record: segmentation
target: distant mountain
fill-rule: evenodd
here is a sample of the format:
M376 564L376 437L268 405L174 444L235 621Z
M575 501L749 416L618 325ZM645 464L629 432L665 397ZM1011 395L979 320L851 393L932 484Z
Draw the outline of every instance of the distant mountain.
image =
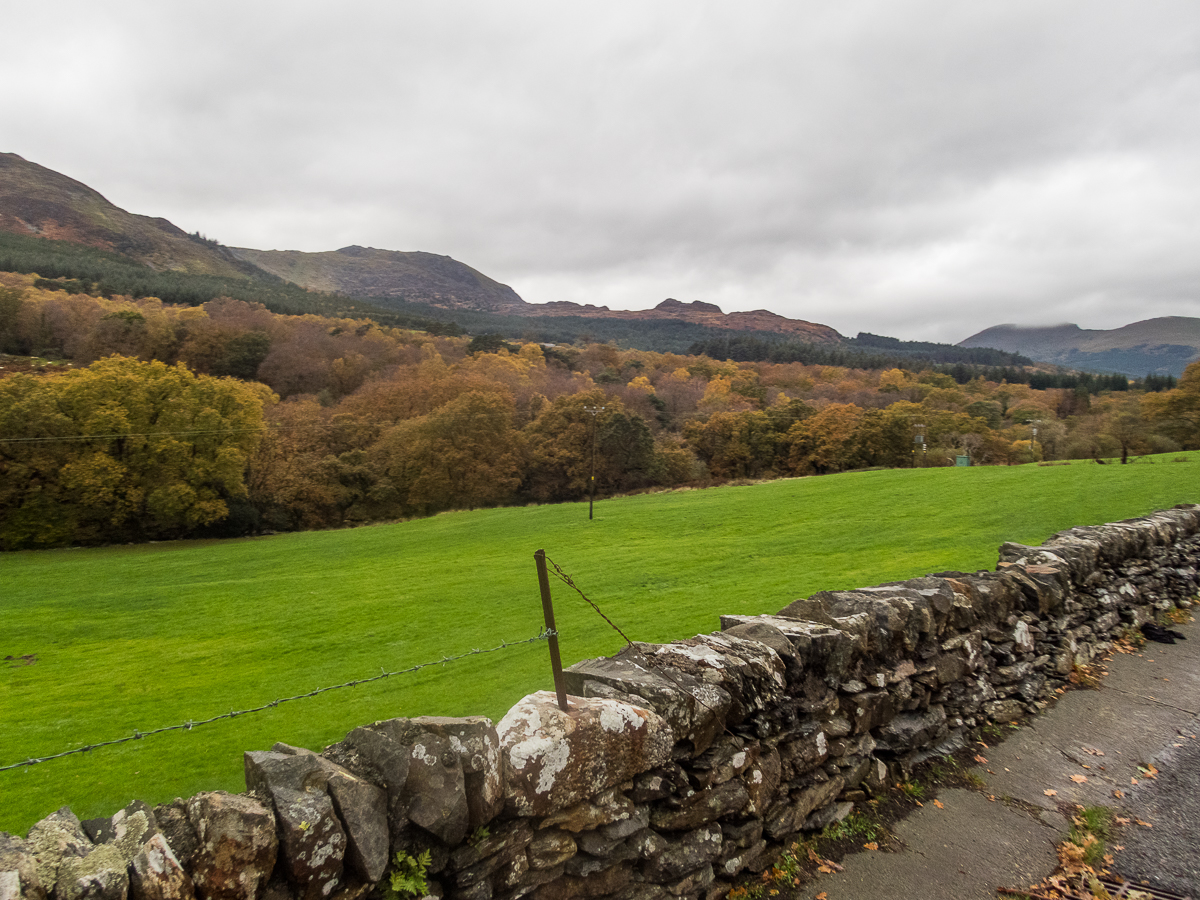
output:
M726 330L763 332L787 335L798 340L815 343L840 343L844 338L831 327L801 320L790 319L765 310L725 313L717 305L698 301L687 303L669 297L652 309L631 311L612 310L605 306L584 305L563 301L527 305L526 315L545 317L578 317L638 321L670 319Z
M379 302L391 299L425 303L447 309L464 309L509 314L528 315L531 307L512 289L449 257L425 252L408 252L350 246L326 252L267 251L244 248L230 248L238 258L305 288L374 299Z
M1116 372L1136 377L1148 374L1180 376L1186 366L1200 358L1200 318L1174 316L1149 319L1111 330L1087 330L1073 324L1045 327L1030 327L1007 324L986 329L960 342L960 347L988 347L1021 354L1036 360L1085 371Z

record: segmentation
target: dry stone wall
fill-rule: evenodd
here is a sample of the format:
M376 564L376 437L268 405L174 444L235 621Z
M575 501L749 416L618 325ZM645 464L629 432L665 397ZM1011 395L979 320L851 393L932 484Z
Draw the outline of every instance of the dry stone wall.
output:
M431 895L475 900L723 897L739 875L767 868L794 835L830 824L931 756L960 748L976 728L1037 712L1053 700L1073 669L1107 650L1114 638L1165 611L1194 604L1200 584L1200 506L1189 505L1128 522L1062 531L1037 548L1005 543L996 572L946 573L854 590L821 592L767 616L722 616L721 631L663 645L633 644L612 658L585 660L567 670L570 710L561 712L551 692L526 696L497 725L484 718L402 718L362 726L319 754L285 745L245 754L246 794L208 793L153 808L138 802L106 819L81 822L65 807L34 826L26 839L0 833L0 900L348 900L383 891L395 854L428 854Z

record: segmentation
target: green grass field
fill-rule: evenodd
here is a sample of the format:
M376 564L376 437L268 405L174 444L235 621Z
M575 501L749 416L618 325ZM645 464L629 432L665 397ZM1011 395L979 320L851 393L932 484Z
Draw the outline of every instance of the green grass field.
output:
M0 766L244 707L537 634L543 621L532 553L541 547L634 640L665 641L717 629L721 613L770 613L817 590L871 585L943 570L993 569L1002 541L1037 543L1067 526L1113 521L1200 499L1200 453L1165 455L1133 464L874 471L598 501L593 522L582 504L452 513L407 523L240 540L16 553L0 555L0 658L37 655L34 663L0 659ZM83 818L109 814L136 797L153 803L210 789L243 790L241 751L268 748L277 740L318 749L360 724L383 718L426 714L499 716L528 691L552 688L546 645L539 642L289 703L264 712L0 773L0 829L23 834L34 821L65 804ZM564 664L617 651L622 641L577 595L553 582Z

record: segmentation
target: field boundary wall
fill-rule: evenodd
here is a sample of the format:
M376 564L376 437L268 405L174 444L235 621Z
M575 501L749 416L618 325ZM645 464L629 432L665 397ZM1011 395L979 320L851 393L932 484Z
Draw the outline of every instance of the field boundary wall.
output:
M569 710L560 710L553 692L530 694L496 723L482 717L393 719L361 726L319 753L282 744L245 754L246 793L211 792L153 807L137 801L108 818L80 822L66 807L37 823L25 838L0 833L0 900L350 900L384 891L400 858L427 859L426 885L431 896L477 900L722 898L740 877L767 869L791 841L837 820L906 776L921 761L962 748L984 728L1002 726L1051 705L1074 673L1111 649L1116 639L1167 612L1195 604L1200 583L1200 507L1193 504L1118 523L1060 531L1038 547L1004 543L996 571L949 572L847 591L824 591L794 602L772 616L721 616L721 631L660 645L632 644L613 657L581 661L566 670Z

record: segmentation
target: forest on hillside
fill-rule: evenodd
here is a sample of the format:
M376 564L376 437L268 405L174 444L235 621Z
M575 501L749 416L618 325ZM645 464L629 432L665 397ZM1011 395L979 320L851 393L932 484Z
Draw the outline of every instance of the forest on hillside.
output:
M952 465L959 455L987 465L1112 457L1200 448L1200 363L1181 379L1140 382L1068 374L1037 386L1038 369L957 362L952 373L916 355L887 356L874 367L622 349L611 343L556 344L432 333L360 317L278 314L260 303L222 296L196 304L168 303L157 297L99 296L88 288L31 274L0 273L0 400L0 547L8 549L332 527L431 514L441 510L582 499L588 494L594 461L596 495L751 479L824 474L859 468ZM30 359L35 355L60 361L50 366Z

